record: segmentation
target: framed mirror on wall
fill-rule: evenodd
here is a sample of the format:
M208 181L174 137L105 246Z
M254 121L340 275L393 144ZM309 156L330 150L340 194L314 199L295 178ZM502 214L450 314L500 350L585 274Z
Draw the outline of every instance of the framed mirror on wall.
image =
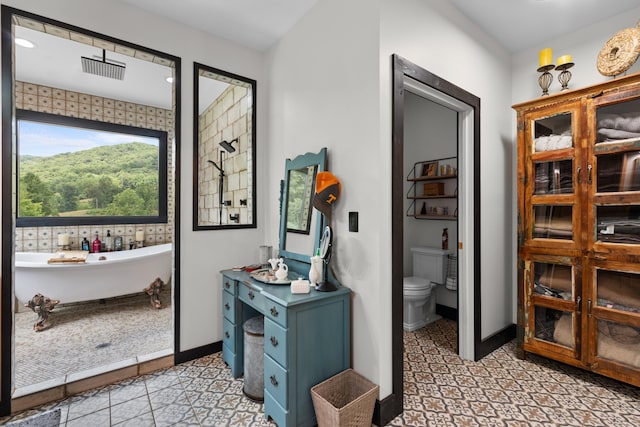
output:
M256 228L256 167L255 163L256 107L256 81L251 79L194 62L194 133L193 194L193 231L234 228Z
M321 214L312 208L313 198L315 194L315 181L318 172L326 171L327 165L327 149L323 148L317 153L307 153L285 161L285 171L282 189L282 203L281 207L279 256L286 258L289 263L293 260L308 264L310 263L310 256L314 255L320 243L322 224ZM289 265L290 270L293 265Z
M287 232L304 234L308 235L310 231L312 219L312 198L314 193L316 172L319 165L309 165L288 172L289 176L287 194L288 194L287 207Z

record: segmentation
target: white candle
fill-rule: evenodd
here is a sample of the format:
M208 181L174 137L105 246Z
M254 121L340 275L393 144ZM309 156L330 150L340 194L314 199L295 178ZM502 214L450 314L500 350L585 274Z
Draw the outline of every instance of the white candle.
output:
M59 235L58 233L58 245L61 246L68 246L69 244L70 237L68 234L64 233L60 233Z
M136 231L135 236L136 241L144 241L144 231Z

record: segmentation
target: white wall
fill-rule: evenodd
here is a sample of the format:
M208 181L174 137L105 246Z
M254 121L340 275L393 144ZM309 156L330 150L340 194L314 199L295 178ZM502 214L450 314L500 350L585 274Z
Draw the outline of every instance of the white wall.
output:
M353 331L352 340L354 368L373 381L381 384L381 397L390 393L390 362L387 355L384 363L380 360L382 349L390 346L390 297L381 295L381 288L389 288L389 259L380 258L380 249L391 242L381 240L380 230L391 224L381 218L381 212L388 208L389 192L388 156L381 154L377 125L379 97L377 91L379 82L377 73L378 25L377 9L366 0L321 0L269 52L267 64L269 75L269 162L273 167L268 178L270 187L275 189L284 175L284 160L306 152L316 152L323 147L328 147L329 170L342 181L342 192L333 211L334 253L331 262L341 283L353 291ZM269 239L276 247L279 218L275 209L270 211ZM348 232L348 211L359 211L359 229L358 233ZM279 206L275 190L269 206Z
M222 340L221 279L219 271L225 268L253 263L258 260L258 246L263 243L267 189L265 179L267 166L264 161L266 150L266 100L263 55L243 47L205 34L168 19L153 15L117 1L85 0L2 0L1 3L153 49L180 57L182 61L181 144L181 218L180 231L181 335L180 352ZM257 80L257 165L258 229L192 232L192 175L193 135L192 130L193 80L193 61L195 61Z
M390 153L391 125L391 55L395 53L448 81L477 96L481 101L481 173L481 226L481 295L482 307L481 334L484 339L514 322L512 301L515 285L512 280L514 266L511 262L513 250L512 227L513 207L511 194L515 189L515 177L511 166L513 149L510 115L510 64L508 52L444 0L405 0L399 1L383 0L381 15L380 81L381 101L380 127L381 143ZM385 242L391 237L389 228L383 230Z
M570 69L572 77L569 83L569 89L576 89L610 80L612 77L602 76L597 69L597 57L604 44L612 37L620 31L627 28L635 28L640 16L640 6L638 8L586 27L567 35L546 42L538 46L514 54L511 59L512 65L512 104L517 103L540 97L542 92L538 84L538 75L537 70L540 50L549 47L553 49L554 64L559 56L566 54L572 55L575 66ZM561 86L557 79L559 72L551 71L554 77L554 81L549 89L550 94L559 93ZM626 74L630 74L640 71L640 60L628 70ZM515 134L515 121L513 127Z

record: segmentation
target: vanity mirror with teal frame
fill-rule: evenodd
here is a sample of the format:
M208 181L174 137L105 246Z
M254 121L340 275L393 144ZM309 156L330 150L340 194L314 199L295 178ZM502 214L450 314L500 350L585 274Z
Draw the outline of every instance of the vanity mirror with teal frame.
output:
M281 204L279 257L285 258L290 271L306 277L310 267L310 258L319 247L324 220L323 215L311 207L315 193L315 178L318 172L327 170L327 149L323 148L317 153L307 153L285 161L285 173L281 193Z

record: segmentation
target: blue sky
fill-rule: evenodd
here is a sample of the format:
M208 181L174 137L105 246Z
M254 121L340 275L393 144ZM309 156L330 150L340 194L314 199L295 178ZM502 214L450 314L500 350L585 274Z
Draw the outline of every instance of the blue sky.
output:
M61 153L74 152L103 146L134 142L140 142L158 146L158 140L154 138L87 129L19 120L19 155L30 155L46 157Z

